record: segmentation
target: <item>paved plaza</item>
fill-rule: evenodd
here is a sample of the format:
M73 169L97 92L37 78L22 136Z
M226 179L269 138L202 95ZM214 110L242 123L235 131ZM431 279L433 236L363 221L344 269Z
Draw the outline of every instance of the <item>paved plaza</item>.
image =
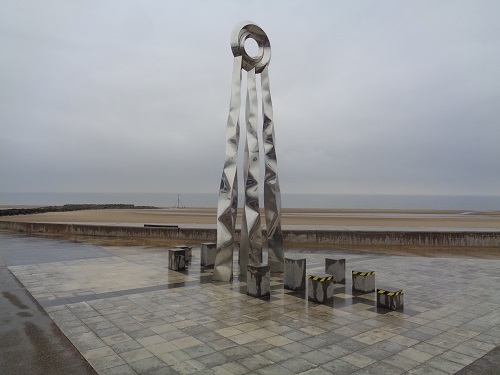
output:
M236 277L232 283L211 282L212 269L200 267L200 244L193 243L193 258L185 272L168 270L167 248L104 246L0 233L4 263L44 309L83 356L99 374L332 374L453 374L500 345L500 256L492 259L465 257L427 257L379 254L349 250L291 250L287 253L307 257L307 273L324 272L325 257L346 258L347 285L335 284L333 307L306 301L304 293L283 290L282 275L271 275L271 299L258 299L246 295L246 282ZM405 309L398 312L376 308L375 293L352 293L350 274L351 269L376 271L376 285L388 285L405 290Z

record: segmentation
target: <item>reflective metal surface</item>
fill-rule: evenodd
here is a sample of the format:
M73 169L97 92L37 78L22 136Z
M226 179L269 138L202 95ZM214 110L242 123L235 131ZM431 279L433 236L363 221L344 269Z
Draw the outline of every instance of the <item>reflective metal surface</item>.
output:
M261 73L263 125L262 137L263 141L265 160L264 193L264 203L266 222L269 257L269 264L271 268L271 272L283 272L284 268L284 260L283 237L281 227L281 200L280 189L277 171L277 162L274 137L275 139L274 129L273 112L268 72L267 65Z
M240 277L246 277L246 268L248 264L249 252L249 247L248 228L246 218L245 209L244 205L243 210L242 221L240 233L239 256L238 261L240 272ZM246 138L245 142L244 159L243 165L244 173L244 184L247 179L249 162L249 157L248 142Z
M245 200L243 211L239 257L240 274L245 276L247 264L258 264L262 262L262 233L259 206L259 151L257 83L256 74L261 74L263 126L262 133L265 155L264 206L266 215L267 239L269 250L269 263L272 272L282 272L284 259L282 234L280 222L281 212L280 192L277 174L277 166L274 142L274 130L272 104L269 87L268 66L271 55L270 42L264 31L252 22L244 21L235 26L231 35L231 48L234 58L230 107L226 131L226 156L220 185L217 218L217 249L213 277L214 281L231 281L233 274L233 254L238 192L237 169L239 137L239 118L241 102L241 69L247 70L247 89L245 115L246 135L244 169ZM248 38L254 39L260 47L257 56L252 57L246 52L244 44Z
M248 243L249 247L248 251L249 261L251 265L262 263L262 233L259 206L259 144L257 131L258 113L258 106L256 80L255 69L251 69L247 75L247 88L246 115L246 138L248 146L248 168L245 181L245 195L244 212L248 234Z
M242 56L234 58L232 79L230 108L226 130L226 157L220 184L217 217L217 249L213 275L213 280L220 281L231 281L233 273L233 256L234 238L238 198L237 164L239 137L240 130L239 123L239 118L241 102L241 70Z
M243 21L236 25L233 30L231 36L231 48L232 52L235 57L242 56L242 63L241 67L247 71L249 71L255 68L256 73L260 73L269 63L271 56L271 51L269 39L263 30L255 24L249 21ZM256 41L259 48L259 54L255 57L250 56L246 51L244 47L244 42L250 37Z

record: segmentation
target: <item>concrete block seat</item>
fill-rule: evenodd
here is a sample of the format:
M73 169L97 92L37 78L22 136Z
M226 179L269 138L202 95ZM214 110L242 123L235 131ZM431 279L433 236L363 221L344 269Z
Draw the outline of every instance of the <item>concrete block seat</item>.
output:
M341 259L325 258L325 273L333 275L333 279L334 283L346 284L345 283L346 262L345 259Z
M297 291L301 290L305 290L306 266L306 258L284 258L284 288L287 289Z
M251 265L247 265L247 294L254 297L266 297L270 296L270 266L265 264L260 263L260 264Z
M190 246L184 245L176 245L178 246L174 246L174 248L179 249L184 249L186 252L186 260L185 258L186 263L188 263L192 257L192 249Z
M213 267L215 263L216 251L216 243L202 243L201 246L201 266L206 267Z
M375 271L364 271L352 270L352 290L355 291L367 293L374 292L375 290Z
M169 249L168 260L168 269L176 271L180 270L184 270L186 265L186 251L187 250L183 249L173 248L175 249Z
M402 289L386 286L381 287L377 289L377 307L379 307L391 310L398 310L404 308L404 290Z
M328 304L333 303L333 296L334 288L333 275L324 273L316 273L308 275L308 300L319 303Z

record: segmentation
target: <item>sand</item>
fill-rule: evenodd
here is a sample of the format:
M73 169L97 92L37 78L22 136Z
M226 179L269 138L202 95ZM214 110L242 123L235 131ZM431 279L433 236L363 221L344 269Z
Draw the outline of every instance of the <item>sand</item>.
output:
M321 227L326 226L372 227L443 228L462 228L500 230L500 211L455 211L417 210L345 210L323 209L284 209L282 215L282 225L287 226ZM89 210L0 217L0 221L35 222L70 223L98 223L115 225L124 224L130 225L135 224L142 226L144 224L168 224L173 225L194 224L211 226L216 224L216 208L188 208L184 209L136 210ZM265 223L264 216L261 221Z

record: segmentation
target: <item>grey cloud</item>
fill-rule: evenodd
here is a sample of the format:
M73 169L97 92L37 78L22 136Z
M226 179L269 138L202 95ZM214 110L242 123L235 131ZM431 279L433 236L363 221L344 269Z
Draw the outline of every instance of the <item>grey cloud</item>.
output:
M500 174L494 172L500 156L497 145L500 138L500 68L500 31L496 17L500 9L497 1L410 1L405 3L369 1L350 2L336 1L221 1L162 1L50 2L50 6L34 1L5 1L1 7L0 42L6 52L0 58L0 191L162 191L213 192L218 187L224 154L224 134L228 109L232 60L228 38L234 23L247 18L261 25L270 37L273 50L270 75L275 114L280 181L284 192L307 192L312 186L315 192L500 194Z

